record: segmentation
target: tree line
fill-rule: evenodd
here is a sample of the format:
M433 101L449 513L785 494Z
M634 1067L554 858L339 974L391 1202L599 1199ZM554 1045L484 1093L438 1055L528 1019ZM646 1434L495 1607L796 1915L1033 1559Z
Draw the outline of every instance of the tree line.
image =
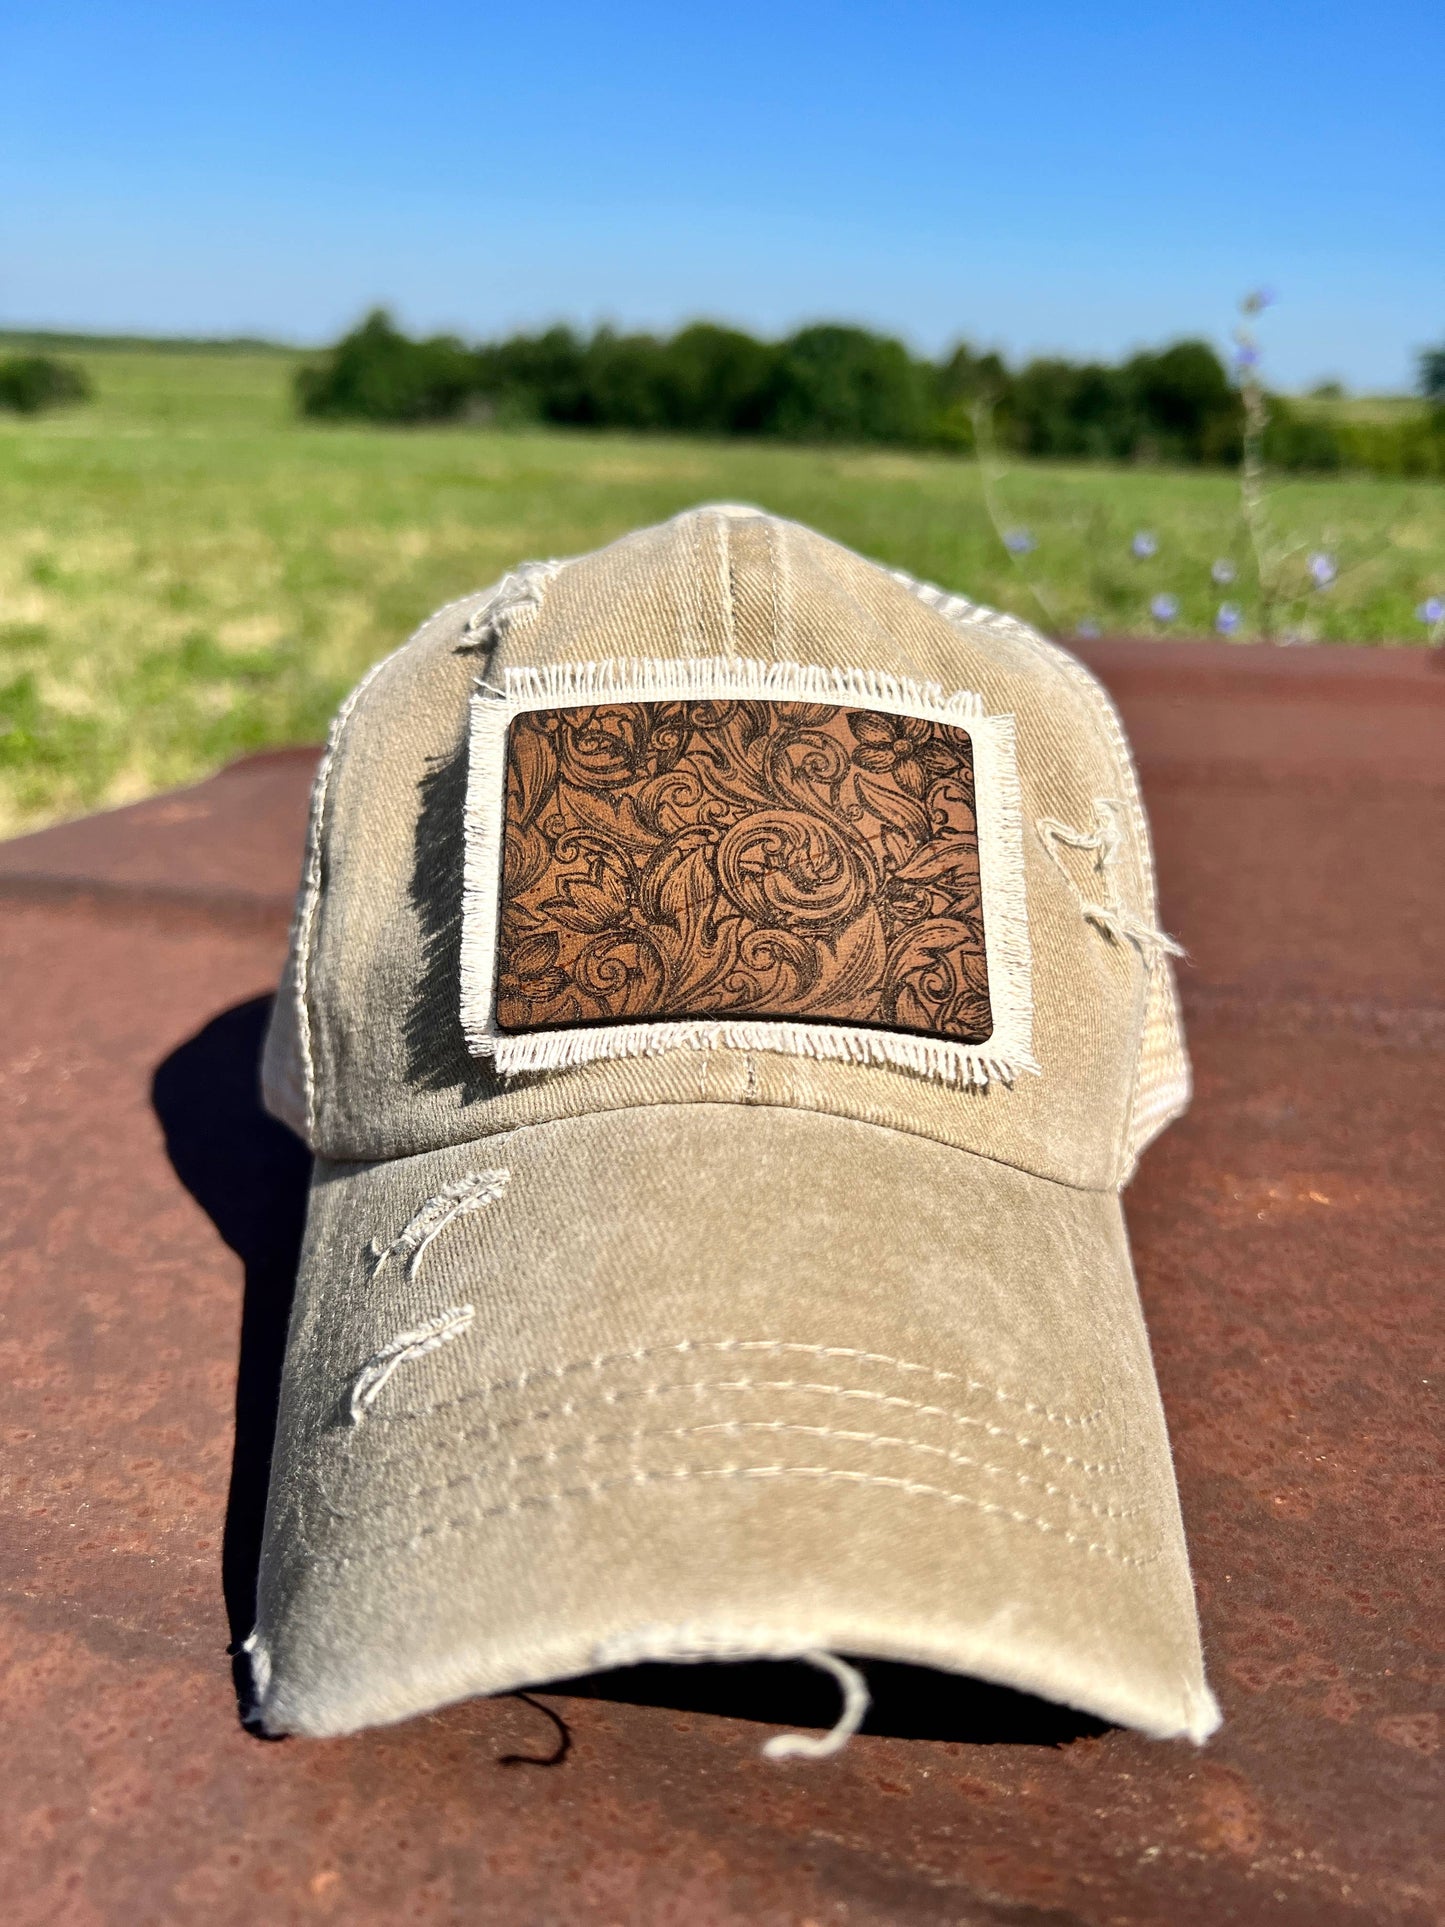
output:
M22 353L0 357L0 410L24 414L37 414L56 407L89 399L93 390L83 370L76 365L41 354Z
M896 339L851 326L819 323L775 342L703 321L666 336L562 327L471 345L449 335L412 340L378 309L321 356L307 359L296 375L298 405L304 416L395 424L471 421L863 445L974 453L981 434L1005 454L1031 458L1231 466L1240 460L1244 416L1239 391L1212 345L1184 339L1113 364L1040 357L1015 366L963 343L935 362L918 356ZM1310 472L1348 470L1445 479L1445 347L1444 343L1420 355L1421 409L1359 419L1337 408L1270 396L1264 458L1278 470ZM89 398L91 385L80 366L32 350L52 344L38 339L24 352L0 357L0 411L33 413Z
M1215 349L1204 340L1183 340L1110 364L1041 357L1016 366L962 343L936 362L921 358L894 338L839 324L816 324L775 342L702 321L669 336L620 333L605 327L588 334L563 326L474 345L450 336L411 340L379 309L298 376L298 405L308 417L406 423L470 420L508 425L543 423L586 428L974 452L981 432L1010 454L1025 457L1229 466L1240 458L1243 423L1239 392ZM1439 409L1395 423L1340 422L1273 397L1265 454L1277 468L1323 471L1344 468L1445 475L1445 415Z

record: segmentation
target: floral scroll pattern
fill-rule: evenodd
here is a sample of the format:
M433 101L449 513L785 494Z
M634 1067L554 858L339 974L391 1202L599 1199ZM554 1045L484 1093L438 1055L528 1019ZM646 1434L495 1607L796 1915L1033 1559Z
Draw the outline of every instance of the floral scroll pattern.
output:
M508 736L496 1017L501 1031L712 1017L864 1025L981 1043L991 1035L971 743L967 730L932 720L816 703L740 700L709 702L658 701L532 710L514 719Z

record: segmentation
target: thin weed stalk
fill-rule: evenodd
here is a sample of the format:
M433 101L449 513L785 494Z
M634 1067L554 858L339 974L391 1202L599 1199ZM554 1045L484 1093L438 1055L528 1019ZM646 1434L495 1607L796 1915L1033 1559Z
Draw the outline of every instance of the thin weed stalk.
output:
M972 410L975 444L975 456L984 508L993 529L1030 594L1042 613L1051 632L1058 634L1061 625L1059 608L1025 563L1026 550L1021 550L1011 541L999 509L998 485L1002 472L998 459L996 439L993 432L993 405L985 395L976 401Z

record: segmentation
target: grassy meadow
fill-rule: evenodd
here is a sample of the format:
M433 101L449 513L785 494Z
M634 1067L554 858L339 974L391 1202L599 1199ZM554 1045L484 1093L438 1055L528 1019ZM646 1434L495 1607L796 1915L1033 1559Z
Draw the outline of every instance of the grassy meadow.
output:
M952 457L467 427L389 430L301 424L290 409L293 360L281 354L107 350L77 354L96 390L92 403L42 418L0 417L0 835L195 778L250 750L320 737L335 705L360 672L432 609L530 557L573 553L701 500L744 499L810 523L870 555L1037 622L1066 639L1085 620L1109 632L1166 633L1148 614L1152 597L1169 592L1180 604L1168 634L1207 633L1222 593L1250 608L1252 570L1229 474L1034 464L1005 470L993 480L992 520L978 467ZM1288 619L1303 640L1369 642L1424 640L1413 610L1425 595L1445 593L1445 485L1363 478L1290 481L1272 503L1278 537L1295 545L1300 598ZM1340 577L1326 593L1308 592L1304 558L1316 548L1337 556ZM997 529L1027 528L1036 546L1020 564L1003 547ZM1216 558L1233 558L1240 578L1223 592L1209 578ZM1157 536L1157 555L1136 561L1129 540L1141 528Z

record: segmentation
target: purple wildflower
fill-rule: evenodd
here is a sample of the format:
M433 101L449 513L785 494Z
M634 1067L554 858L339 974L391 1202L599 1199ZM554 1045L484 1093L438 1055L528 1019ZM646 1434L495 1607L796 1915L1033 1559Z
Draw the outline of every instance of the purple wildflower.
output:
M1227 558L1220 558L1213 563L1210 571L1213 582L1220 586L1227 586L1235 581L1237 573L1235 564Z
M1309 575L1316 588L1323 589L1328 588L1336 578L1338 572L1334 556L1326 552L1317 552L1310 555L1307 566Z
M1158 544L1155 535L1149 531L1142 530L1135 533L1131 542L1131 550L1136 559L1145 560L1152 558L1157 552Z
M1253 343L1241 342L1235 349L1234 358L1236 366L1241 369L1252 369L1258 366L1260 359L1259 349Z
M1219 634L1230 637L1237 632L1242 623L1242 612L1238 604L1226 601L1220 604L1216 615L1215 626Z
M1438 596L1431 596L1421 603L1416 610L1417 619L1427 625L1432 627L1445 622L1445 598Z
M1101 627L1097 620L1092 617L1084 617L1078 622L1075 633L1079 640L1089 640L1098 639L1101 634Z
M1248 314L1258 314L1276 303L1277 296L1274 290L1267 286L1261 286L1247 294L1240 303L1241 311Z
M1177 617L1179 610L1178 598L1171 594L1161 593L1152 599L1149 606L1151 614L1156 621L1167 624Z
M1030 531L1022 526L1006 530L1002 538L1005 546L1012 555L1023 555L1030 553L1036 546L1035 540Z

